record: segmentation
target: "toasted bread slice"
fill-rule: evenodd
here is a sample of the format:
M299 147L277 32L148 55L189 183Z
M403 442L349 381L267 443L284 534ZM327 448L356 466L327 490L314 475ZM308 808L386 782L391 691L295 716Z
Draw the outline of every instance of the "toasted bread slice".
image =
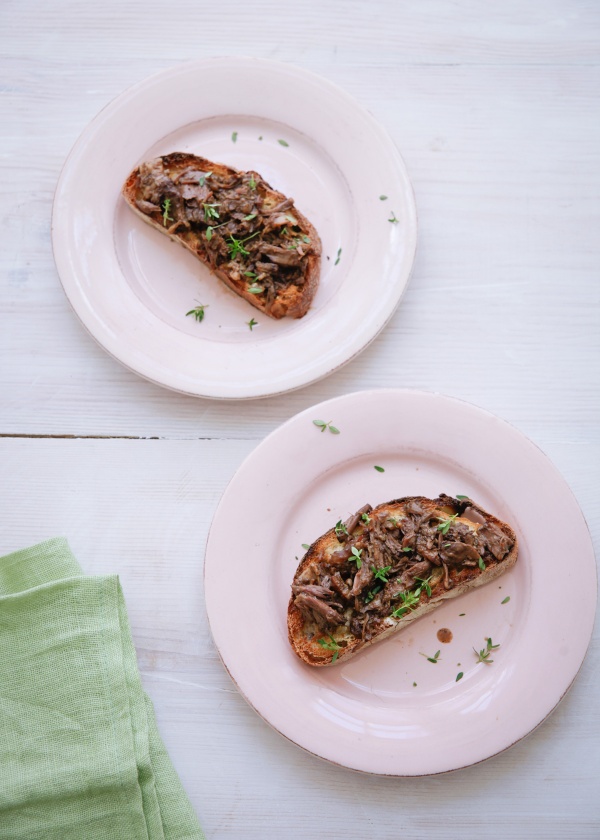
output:
M494 580L514 566L518 552L517 539L513 529L466 497L454 498L442 494L435 500L419 497L404 497L372 508L368 504L344 523L340 522L310 546L295 573L288 610L288 635L295 653L310 666L325 666L348 660L362 649L400 631L448 600Z
M320 271L321 243L317 231L304 215L295 208L293 201L270 187L256 171L245 172L191 154L175 152L143 163L129 175L123 188L123 196L133 210L148 223L188 249L232 290L262 312L277 320L283 317L302 318L308 310L318 287Z

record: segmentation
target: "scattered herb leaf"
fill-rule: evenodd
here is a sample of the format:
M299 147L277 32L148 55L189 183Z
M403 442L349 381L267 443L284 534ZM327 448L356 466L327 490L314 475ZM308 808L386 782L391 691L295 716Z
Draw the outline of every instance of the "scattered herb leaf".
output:
M258 231L242 239L238 239L231 234L229 236L229 240L226 244L229 251L230 260L235 260L239 254L244 258L250 254L244 246L246 242L258 235L261 231Z
M204 215L206 220L215 219L219 219L219 214L216 208L220 205L216 203L211 204L203 204Z
M318 639L318 643L324 648L328 650L334 651L334 655L332 659L332 665L337 660L341 647L335 640L331 634L327 634L329 635L329 641L323 637Z
M459 500L465 500L469 498L468 496L459 494L456 494L455 498L456 498Z
M246 322L249 327L250 331L252 331L254 326L255 326L259 323L253 318L252 318L247 322Z
M439 650L432 656L427 656L426 654L422 653L420 654L422 655L430 662L436 665L439 660L440 654L440 650Z
M246 276L254 279L258 277L257 276L256 272L250 271L252 270L248 270L242 273Z
M365 598L365 604L370 602L374 599L375 595L381 591L383 587L381 584L376 584L367 594Z
M464 673L463 672L459 672L456 677L456 680L454 681L458 682L464 675Z
M502 601L501 604L505 604L509 602L510 600L510 596L506 596Z
M212 175L212 171L210 171L202 174L199 179L199 184L200 186L204 186L206 179L210 177Z
M171 199L166 198L163 203L163 224L166 228L168 221L173 221L173 218L170 217L169 214L171 207Z
M388 199L388 196L386 195L380 195L379 198L382 201L384 201Z
M446 520L441 520L440 524L436 527L439 532L440 530L443 535L447 534L452 524L458 516L458 514L454 514L449 516Z
M352 546L352 554L349 558L349 562L355 562L357 569L361 569L362 565L361 555L364 549L357 549L356 546Z
M210 241L212 239L213 233L213 227L209 226L206 230L206 237L207 241Z
M348 535L349 533L345 524L340 518L336 524L334 529L336 536Z
M306 550L308 550L310 547L310 545L308 544L302 544L302 547Z
M361 519L365 524L369 524L371 520L367 513L363 513L362 515L361 513Z
M391 214L391 216L388 220L389 222L397 224L398 222L399 224L399 220L395 215L393 211Z
M490 664L494 661L488 658L492 651L500 647L500 644L494 645L492 641L491 637L486 638L486 647L478 652L474 647L473 650L477 658L477 663L481 662L485 664Z
M252 294L256 294L256 295L260 294L264 292L264 287L257 283L254 283L247 287L247 291Z
M256 181L253 175L251 175L250 180L249 178L248 184L251 190L256 190Z
M304 234L304 235L301 236L302 241L307 244L310 244L310 240L309 236L308 236Z
M382 467L378 465L374 465L374 469L379 472L381 473L385 472L385 469Z
M402 605L392 612L392 617L398 618L410 611L416 609L420 599L420 590L419 594L411 591L403 591L405 592L400 592L393 596L395 598L400 597L402 601Z
M485 570L486 568L485 562L484 561L482 557L479 557L478 564L478 565L481 570Z
M244 217L244 221L249 221L254 219L257 215L256 211Z
M191 310L186 313L186 317L192 314L197 322L201 322L204 318L205 312L205 308L209 305L199 305L199 306Z
M431 592L430 581L432 576L425 579L419 578L414 579L419 582L419 586L415 592L419 592L424 589L428 597L431 597L432 591Z
M279 139L278 142L281 145L285 147L288 147L289 145L290 144L286 141L282 139Z
M234 131L231 136L231 139L233 143L237 142L238 132L236 131Z
M373 565L372 569L375 579L381 580L385 585L388 581L387 574L391 568L391 565L390 565L377 570Z
M338 250L335 262L334 261L334 265L335 265L339 264L341 256L342 250L341 246Z
M327 428L333 434L340 434L339 429L332 425L332 421L327 422L320 420L313 420L313 424L320 428L321 432L324 432Z

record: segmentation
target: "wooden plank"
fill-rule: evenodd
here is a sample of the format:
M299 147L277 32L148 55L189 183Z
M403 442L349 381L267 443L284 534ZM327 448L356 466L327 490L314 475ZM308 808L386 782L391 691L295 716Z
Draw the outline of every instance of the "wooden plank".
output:
M186 398L144 382L105 355L79 325L63 295L52 260L48 223L54 183L71 140L85 121L72 101L86 102L85 91L99 81L105 67L95 63L49 104L49 83L12 95L13 106L22 94L27 105L8 111L9 130L2 142L5 153L5 206L0 255L0 300L3 400L0 409L0 429L5 433L259 437L297 411L327 397L362 388L388 386L419 387L457 394L497 411L520 426L529 426L534 416L542 420L535 432L549 426L560 436L565 429L592 427L599 407L598 390L588 384L598 379L599 335L598 239L591 234L599 226L600 128L597 118L600 67L577 67L465 67L400 66L387 73L372 67L360 83L349 85L389 128L405 156L415 184L420 221L420 243L412 281L402 304L385 331L366 352L331 377L293 394L240 406ZM20 154L20 137L25 136L26 155ZM44 147L35 139L44 131ZM104 98L96 95L94 110Z
M0 486L0 541L3 553L60 533L67 536L86 573L120 573L144 683L156 707L160 730L209 837L227 840L294 837L351 838L403 836L444 840L457 835L468 840L506 836L540 838L593 838L600 822L600 804L595 794L600 752L600 727L592 698L600 691L600 671L596 644L569 694L554 715L526 740L482 765L442 777L398 780L357 775L306 754L270 729L240 697L223 668L212 643L203 606L203 552L209 523L221 492L240 461L255 445L249 441L143 441L1 440L0 455L4 480ZM581 476L589 472L583 456L577 467ZM243 629L243 615L235 618Z

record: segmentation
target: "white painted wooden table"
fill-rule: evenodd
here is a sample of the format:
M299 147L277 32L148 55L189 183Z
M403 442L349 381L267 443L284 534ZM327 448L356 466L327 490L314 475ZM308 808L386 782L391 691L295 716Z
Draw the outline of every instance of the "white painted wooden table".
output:
M0 6L0 156L1 166L0 285L1 398L0 403L0 549L2 553L63 533L88 573L118 572L122 579L145 686L154 701L163 736L209 838L506 838L596 838L600 836L599 745L600 661L597 634L574 687L553 716L525 741L482 765L443 777L400 781L357 775L308 756L273 731L246 705L223 670L209 634L203 603L202 565L207 530L220 495L241 461L268 432L300 410L323 399L368 387L417 387L465 398L505 418L540 445L565 476L586 516L597 545L600 537L599 438L600 264L600 6L593 0L508 0L498 5L467 0L421 2L310 0L291 5L272 0L169 3L107 0L99 4L5 0ZM401 150L413 179L420 218L419 251L409 291L386 330L361 356L329 378L290 395L240 405L185 398L143 381L114 362L86 334L67 304L54 267L50 239L50 215L54 188L64 159L87 122L123 88L183 60L221 54L252 55L297 63L343 86L384 124Z

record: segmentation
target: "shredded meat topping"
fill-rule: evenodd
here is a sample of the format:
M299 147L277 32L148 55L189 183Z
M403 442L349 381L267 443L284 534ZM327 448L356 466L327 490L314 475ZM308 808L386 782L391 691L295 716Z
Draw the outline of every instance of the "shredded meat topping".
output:
M366 505L334 531L341 545L329 557L312 563L305 572L305 580L292 586L294 601L305 617L325 633L343 624L358 638L368 641L388 617L399 618L425 601L480 573L478 568L501 561L513 547L513 540L497 526L483 519L471 499L458 500L443 494L436 501L436 512L425 511L417 501L411 501L397 519L382 512L372 513L371 505ZM462 515L478 524L473 529L456 519Z
M287 198L274 207L265 206L261 187L264 183L256 172L243 172L232 174L203 172L191 166L172 176L161 157L141 164L139 172L139 194L136 205L141 212L164 224L168 232L189 230L199 235L212 269L224 267L229 275L237 280L243 289L254 294L268 306L274 301L280 291L291 285L302 286L305 282L308 255L319 252L319 243L313 243L298 222L292 199Z

